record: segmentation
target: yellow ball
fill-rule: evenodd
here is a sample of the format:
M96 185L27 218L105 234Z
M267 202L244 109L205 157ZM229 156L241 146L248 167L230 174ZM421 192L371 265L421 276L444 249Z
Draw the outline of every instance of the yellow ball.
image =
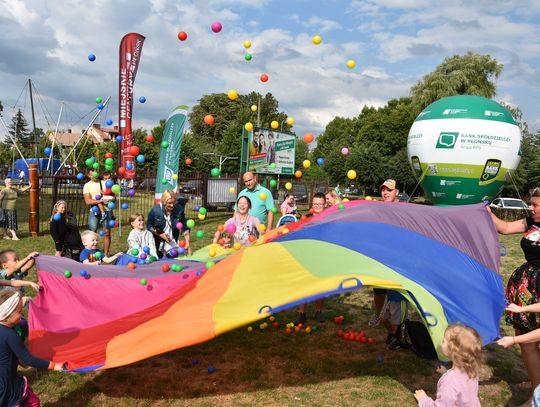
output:
M252 112L256 112L257 110L257 105L252 105L250 108Z
M247 40L243 42L245 43L243 44L244 48L248 49L250 48L252 44L251 45L251 41Z
M202 214L198 214L199 221L200 219L201 221L205 219L206 216Z
M346 64L346 66L350 69L354 69L356 66L356 62L353 60L348 60Z
M275 319L275 317L274 316L270 316L269 319L272 323Z
M313 44L318 45L322 42L322 40L321 36L317 35L316 35L312 37L312 40Z
M209 249L208 255L211 257L215 257L217 254L216 250L214 249Z
M349 202L349 199L348 198L344 198L343 200L342 198L342 202Z
M236 188L233 187L229 188L229 192L233 194L234 192L235 194L235 189Z
M295 123L295 119L293 117L289 117L286 119L286 123L290 126L291 126Z
M247 122L249 123L246 123L244 127L247 132L248 130L248 132L253 130L253 124L251 122Z
M177 174L173 174L172 178L173 180L177 180L178 179L178 175Z
M289 229L285 227L284 227L282 231L283 234L285 234L289 233Z
M308 168L312 165L311 164L310 160L304 160L303 163L303 167L307 169Z
M374 199L370 196L366 196L365 199L366 200L372 200Z
M253 329L250 325L247 329L248 332L252 332L253 330Z
M265 201L267 198L267 194L263 192L261 194L260 192L259 198L263 201Z
M242 246L239 242L235 242L233 246L234 250L239 250L243 247Z
M227 95L230 100L236 100L238 97L238 92L234 89L230 89L232 90L229 90Z
M264 224L260 224L258 228L260 232L265 232L266 230L266 225Z
M280 126L279 125L278 121L272 121L271 123L271 127L272 129L276 129Z
M291 190L292 188L292 184L289 182L288 181L285 185L285 187L287 190Z
M351 180L353 180L357 178L357 174L356 171L351 169L347 173L347 177Z

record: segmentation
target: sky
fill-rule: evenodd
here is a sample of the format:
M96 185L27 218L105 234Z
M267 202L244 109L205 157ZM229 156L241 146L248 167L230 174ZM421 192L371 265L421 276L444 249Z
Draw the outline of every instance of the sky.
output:
M178 104L194 106L203 95L236 89L240 94L271 92L279 102L279 109L295 119L294 131L300 135L308 131L318 135L334 117L356 117L364 106L383 107L389 100L409 95L409 89L448 57L470 51L493 56L505 68L497 81L496 99L520 108L531 130L540 130L540 2L536 0L505 1L489 0L436 2L429 0L372 0L358 1L324 0L182 0L54 0L0 0L0 27L4 37L0 42L0 99L4 106L3 116L7 125L17 108L21 108L30 123L30 108L24 85L30 77L35 84L37 127L54 130L62 100L66 106L60 122L60 129L86 127L96 111L95 98L111 96L111 101L96 122L104 125L108 118L118 123L118 49L121 38L128 32L138 32L146 37L134 89L133 128L141 127L150 130ZM248 63L244 58L246 40L251 41L252 60ZM223 25L222 32L214 33L210 27L215 20ZM187 41L181 42L176 36L180 30L188 33ZM323 37L321 45L314 45L311 38L316 35ZM355 69L347 69L346 62L351 59L357 63ZM269 81L263 84L259 78L262 73L268 74ZM91 52L97 57L93 63L87 59ZM137 101L141 95L148 100L143 104ZM6 130L0 126L0 136Z

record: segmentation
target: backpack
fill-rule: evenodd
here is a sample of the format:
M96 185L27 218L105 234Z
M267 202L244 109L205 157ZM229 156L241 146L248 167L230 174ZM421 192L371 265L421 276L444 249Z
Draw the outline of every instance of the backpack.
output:
M434 360L438 358L437 353L427 329L423 323L419 321L415 321L405 320L399 325L397 333L398 339L404 346L404 347L412 349L415 354L420 357L425 359Z

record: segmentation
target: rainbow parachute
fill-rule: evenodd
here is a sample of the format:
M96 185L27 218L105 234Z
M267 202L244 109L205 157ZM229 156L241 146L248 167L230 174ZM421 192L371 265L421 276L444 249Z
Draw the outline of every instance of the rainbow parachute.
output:
M162 272L163 261L138 267L134 270L117 266L88 266L59 257L39 256L37 262L39 281L43 288L30 308L30 349L36 355L58 361L68 361L70 370L85 371L116 367L213 338L220 334L306 301L368 286L390 288L400 291L423 317L439 354L444 330L448 323L460 322L476 328L486 344L498 338L500 317L505 306L502 279L499 273L499 238L483 205L440 208L419 205L356 201L346 203L343 211L334 207L310 219L294 223L268 233L254 246L229 254L208 270L202 261L170 261L184 266L183 272ZM64 278L64 270L72 271L73 277ZM91 276L79 277L84 268ZM148 280L147 286L139 284L142 277Z

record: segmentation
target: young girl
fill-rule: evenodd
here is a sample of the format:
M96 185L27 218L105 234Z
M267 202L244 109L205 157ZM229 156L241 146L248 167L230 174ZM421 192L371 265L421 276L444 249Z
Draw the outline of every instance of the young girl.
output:
M239 243L243 246L248 246L251 244L251 240L259 238L259 232L258 228L260 224L259 219L248 213L251 207L251 200L245 196L241 196L237 201L237 211L225 224L225 230L229 233L233 235L234 241L235 243ZM213 243L218 243L220 236L219 230L214 237ZM230 224L233 230L227 229Z
M44 369L55 370L59 371L63 370L64 363L55 363L35 357L31 355L14 329L21 319L23 306L22 300L18 292L10 290L2 290L0 293L0 406L39 406L39 399L33 392L26 378L17 376L17 366L20 360L22 364Z
M442 345L442 352L451 359L453 366L449 371L442 366L436 370L443 374L437 385L437 399L434 400L427 396L424 390L416 390L415 395L420 407L437 406L453 406L476 407L481 405L478 397L479 379L479 372L482 360L482 342L479 334L472 328L462 325L456 324L447 326Z
M129 219L132 229L128 237L128 254L131 254L132 249L136 249L143 254L145 246L149 248L148 255L153 256L157 258L157 254L154 237L152 233L146 229L144 216L140 213L136 212L131 214Z

